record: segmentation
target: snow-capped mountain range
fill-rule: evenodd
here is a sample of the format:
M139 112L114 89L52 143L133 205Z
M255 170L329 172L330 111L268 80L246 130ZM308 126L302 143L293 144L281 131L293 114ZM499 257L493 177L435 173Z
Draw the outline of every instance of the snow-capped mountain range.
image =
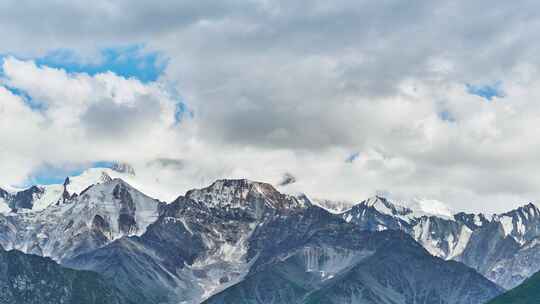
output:
M6 216L0 216L0 244L7 250L14 249L29 253L50 257L58 261L102 246L123 236L144 234L145 228L157 218L159 202L136 191L120 179L110 179L97 184L78 194L70 196L68 201L61 200L51 204L42 211L30 211L18 213L10 213Z
M208 187L191 190L169 203L161 202L142 193L138 189L134 170L127 165L113 168L93 168L78 176L69 177L60 185L33 186L23 190L0 190L0 247L46 257L70 268L94 271L115 282L115 288L137 303L235 303L232 298L245 298L244 303L355 303L359 298L368 303L433 303L427 299L439 298L441 303L481 303L500 293L502 289L514 287L540 269L540 210L532 203L506 213L493 215L458 213L454 214L442 202L418 199L408 203L396 203L378 195L356 204L311 199L306 195L282 194L271 185L247 180L218 180ZM339 301L327 299L327 294L335 294ZM475 285L474 295L468 290ZM293 290L286 286L302 286Z
M433 255L448 260L454 260L459 261L473 268L494 282L505 288L511 288L516 286L531 275L540 270L540 211L536 205L530 203L519 208L502 214L485 215L479 214L457 213L453 215L448 214L447 208L437 208L437 210L413 209L393 203L383 197L375 196L364 201L343 212L339 213L345 221L354 223L364 230L378 231L385 230L399 230L403 231L411 236Z
M133 168L126 164L116 164L110 168L92 168L85 170L82 174L75 176L67 177L63 184L35 185L25 189L18 189L11 187L0 187L0 213L5 214L17 210L21 212L41 211L54 204L77 195L92 185L106 182L114 178L120 178L128 182L133 183L133 178L135 173Z

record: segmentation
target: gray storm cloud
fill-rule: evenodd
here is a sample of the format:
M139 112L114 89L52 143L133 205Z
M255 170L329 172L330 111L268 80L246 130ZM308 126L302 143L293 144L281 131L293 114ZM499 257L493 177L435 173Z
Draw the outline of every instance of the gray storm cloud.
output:
M104 100L90 105L80 117L80 122L90 138L104 138L116 140L126 137L133 136L146 130L154 123L158 122L160 118L161 108L158 101L149 96L140 96L138 101L132 104L128 103L118 103L111 100Z

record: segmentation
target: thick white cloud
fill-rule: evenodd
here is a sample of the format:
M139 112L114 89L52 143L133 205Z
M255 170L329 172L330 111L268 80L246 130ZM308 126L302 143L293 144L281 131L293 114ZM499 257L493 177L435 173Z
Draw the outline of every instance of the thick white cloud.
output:
M3 84L25 91L46 110L31 110L19 97L0 87L0 172L0 183L18 182L43 162L56 164L118 159L146 167L147 179L156 179L171 196L221 177L244 177L279 183L287 172L298 180L283 190L306 192L316 197L357 200L381 191L403 200L419 195L444 201L456 209L500 211L540 197L540 139L538 135L540 85L537 34L539 3L525 0L516 11L514 3L418 1L410 4L400 1L314 1L308 5L285 1L231 1L209 2L173 1L161 5L126 1L59 4L55 2L23 3L4 1L0 6L0 52L30 58L58 49L73 49L81 60L97 60L98 48L143 42L148 50L158 50L171 60L161 80L147 84L108 73L89 76L36 65L30 60L5 59ZM491 101L467 93L466 83L482 85L500 82L505 96ZM172 83L196 116L179 124L174 123L175 100L169 89ZM348 156L358 152L356 160L346 163Z
M126 79L109 73L92 76L85 74L69 74L62 70L45 67L37 67L32 61L21 61L10 57L4 60L3 70L5 74L0 93L3 152L5 155L0 163L1 171L14 171L13 167L19 167L18 179L8 181L12 174L3 175L1 181L14 183L19 182L34 168L43 163L57 164L122 159L135 162L164 156L169 142L183 141L182 134L175 123L174 116L176 101L157 83L143 84L134 79ZM27 94L25 97L15 95L5 88L14 88ZM40 104L39 109L32 109L29 103Z

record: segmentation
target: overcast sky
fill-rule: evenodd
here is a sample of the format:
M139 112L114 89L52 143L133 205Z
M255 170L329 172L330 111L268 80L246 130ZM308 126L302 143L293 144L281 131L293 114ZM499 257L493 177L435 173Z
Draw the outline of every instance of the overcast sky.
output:
M358 201L377 193L404 200L419 197L442 200L456 210L501 211L540 198L540 39L540 3L536 1L421 1L190 1L4 1L0 2L0 184L21 185L47 170L75 168L100 161L126 161L164 185L169 191L180 194L218 178L248 178L278 184L292 175L297 182L281 187L282 191L307 193L314 197Z

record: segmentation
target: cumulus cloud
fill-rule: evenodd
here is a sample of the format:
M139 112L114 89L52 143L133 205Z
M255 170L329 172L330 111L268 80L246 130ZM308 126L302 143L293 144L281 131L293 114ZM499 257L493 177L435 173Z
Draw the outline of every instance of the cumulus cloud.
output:
M31 61L22 61L11 57L5 59L3 64L4 76L1 81L0 90L2 134L3 148L5 155L2 159L2 167L20 165L20 172L14 180L8 181L9 175L2 175L2 183L18 182L40 163L82 163L103 160L112 160L124 158L128 161L141 161L160 156L167 146L166 141L182 141L182 132L175 131L179 126L175 124L174 113L177 102L163 87L156 83L144 84L134 79L126 79L110 73L91 76L84 74L69 74L62 70L45 67L39 67ZM28 99L38 100L44 105L44 109L33 109ZM1 171L13 171L7 168ZM21 158L20 163L15 160Z
M95 138L97 139L104 138L108 138L113 140L137 135L153 128L153 124L160 120L160 106L159 101L153 100L151 96L141 96L142 101L138 102L133 105L125 104L107 100L92 104L86 110L80 117L80 121L89 139Z
M514 3L415 1L314 1L309 4L286 1L233 1L175 1L152 5L126 1L61 4L44 1L38 4L3 1L0 5L0 53L16 54L20 58L38 57L59 49L69 49L80 56L77 60L99 61L99 48L143 43L147 50L158 51L171 59L158 81L146 83L109 73L94 74L74 73L10 57L4 58L2 85L0 89L0 160L0 183L18 182L43 163L54 163L121 159L144 168L149 181L159 179L160 189L173 196L221 177L245 177L280 184L286 171L297 180L281 188L290 192L306 192L314 197L356 201L377 193L388 193L399 200L420 196L446 201L453 209L500 211L540 196L539 162L540 140L536 131L540 114L538 60L538 2L525 0L516 11ZM178 124L175 120L178 98L177 91L194 115ZM28 98L41 107L31 108Z

